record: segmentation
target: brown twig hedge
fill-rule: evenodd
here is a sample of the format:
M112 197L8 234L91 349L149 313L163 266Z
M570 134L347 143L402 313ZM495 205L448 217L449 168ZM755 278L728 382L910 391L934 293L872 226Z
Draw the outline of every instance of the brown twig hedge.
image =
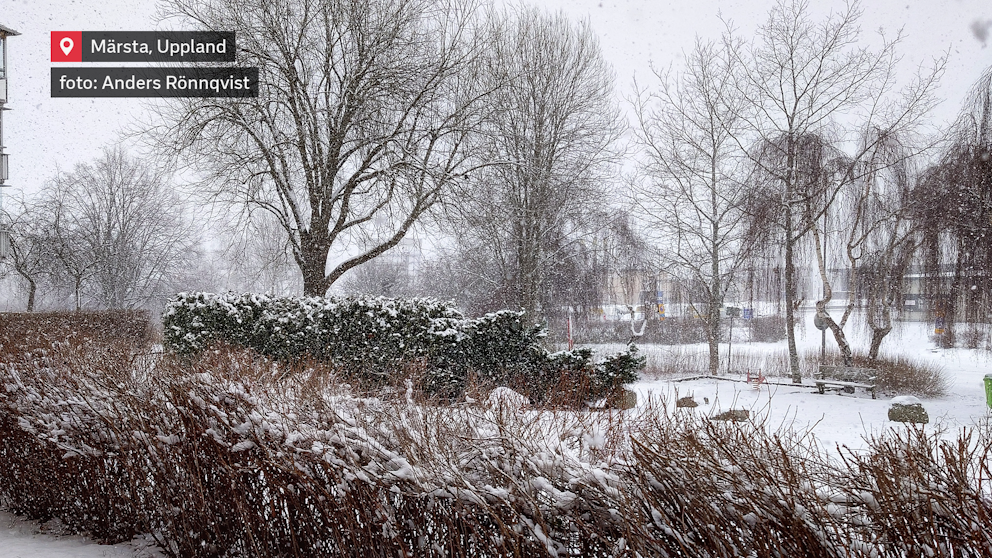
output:
M26 352L48 349L54 345L65 344L83 345L88 344L110 344L119 343L129 346L138 351L149 349L157 337L149 310L110 310L105 311L12 313L0 313L0 360L17 358Z
M672 415L656 404L628 413L531 410L501 389L479 402L441 406L422 399L411 382L379 395L357 394L320 364L283 365L244 351L208 349L195 360L137 357L128 345L64 345L7 359L0 367L0 506L35 519L59 518L66 524L105 542L124 541L144 532L152 535L167 555L189 557L280 556L479 556L727 556L992 556L992 489L992 437L987 423L948 442L930 430L897 430L870 440L869 451L825 451L806 432L770 431L762 423L723 423L687 412Z

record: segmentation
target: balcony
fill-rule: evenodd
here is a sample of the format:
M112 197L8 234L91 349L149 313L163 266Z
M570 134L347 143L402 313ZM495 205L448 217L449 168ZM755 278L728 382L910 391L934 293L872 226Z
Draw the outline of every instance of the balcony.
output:
M0 259L7 258L10 254L10 232L8 228L0 222Z

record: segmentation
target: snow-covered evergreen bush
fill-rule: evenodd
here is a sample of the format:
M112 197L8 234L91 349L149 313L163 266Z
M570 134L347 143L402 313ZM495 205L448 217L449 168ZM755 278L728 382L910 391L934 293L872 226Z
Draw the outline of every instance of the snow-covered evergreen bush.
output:
M296 360L306 357L332 363L349 373L363 376L382 377L405 363L434 356L458 340L463 317L450 304L431 299L283 297L249 294L181 293L169 302L163 315L164 340L166 348L180 355L194 355L217 343L252 349L260 354L280 360Z
M451 399L461 394L471 373L486 383L522 389L536 402L544 401L549 390L561 383L564 376L592 387L590 396L596 396L620 383L632 382L645 361L622 353L596 365L588 348L550 354L541 344L547 333L543 326L527 324L523 312L505 310L466 320L450 303L427 299L284 297L250 294L182 293L168 303L163 318L165 347L179 355L192 356L217 343L246 348L276 360L291 361L309 358L334 365L348 375L371 381L386 381L412 362L423 366L422 388L430 395Z
M638 354L638 350L635 344L629 344L626 352L618 353L609 357L596 365L593 387L600 395L616 389L627 383L631 383L637 380L638 372L644 368L646 363L646 357Z

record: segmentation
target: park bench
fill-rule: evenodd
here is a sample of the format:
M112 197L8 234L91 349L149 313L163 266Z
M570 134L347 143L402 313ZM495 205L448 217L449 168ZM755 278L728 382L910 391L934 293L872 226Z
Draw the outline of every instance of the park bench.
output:
M876 399L876 381L877 369L824 365L819 365L814 382L818 390L822 395L827 388L843 390L848 393L854 393L857 388L863 389L871 394L872 398Z

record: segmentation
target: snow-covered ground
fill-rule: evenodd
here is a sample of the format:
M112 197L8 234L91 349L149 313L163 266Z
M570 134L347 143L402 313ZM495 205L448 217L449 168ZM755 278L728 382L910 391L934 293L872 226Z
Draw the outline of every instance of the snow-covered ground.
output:
M904 424L888 421L887 414L893 394L880 394L877 399L859 389L855 394L830 392L820 395L814 387L793 385L785 378L770 378L771 382L756 389L744 382L707 378L677 382L665 378L640 380L633 387L642 406L648 398L662 399L674 409L675 398L690 395L701 405L694 412L710 414L732 409L747 409L759 418L765 418L768 428L790 425L797 429L810 429L820 443L828 449L841 445L856 449L866 447L865 437L889 428L904 428ZM912 322L897 325L883 345L883 353L904 356L934 363L942 367L948 380L947 394L938 398L921 399L931 421L925 428L943 430L952 436L963 427L970 427L992 416L985 400L984 376L992 372L992 357L989 353L963 349L937 349L928 337L930 324ZM768 343L733 346L734 359L758 368L764 358L785 353L785 341L778 343ZM820 351L820 332L810 327L800 342L800 351ZM866 340L855 334L853 341L855 352L863 354ZM707 350L703 345L681 347L682 352ZM828 333L827 347L836 346ZM650 360L653 348L644 347ZM741 375L727 376L742 379Z
M53 522L41 525L35 522L29 522L0 510L0 557L7 558L149 558L163 556L145 543L136 542L116 545L99 545L83 537L60 535L61 529Z
M706 378L674 382L672 377L654 378L646 377L632 386L638 394L640 407L648 404L649 399L663 400L673 408L676 397L692 395L700 405L694 412L709 414L731 409L747 409L773 429L783 425L799 429L809 429L824 448L831 449L839 445L857 449L866 447L865 437L889 428L906 428L902 424L888 421L887 413L891 400L886 394L874 400L860 390L855 394L819 393L812 387L791 385L786 378L771 378L772 382L755 389L741 381ZM992 371L992 354L961 349L945 350L936 349L927 337L929 324L909 323L899 325L886 342L883 352L926 360L941 365L949 381L948 392L941 398L922 399L930 418L928 429L942 429L951 436L962 427L970 427L992 416L985 402L983 377ZM62 536L56 523L40 525L0 511L0 558L95 558L100 557L131 558L160 556L147 543L137 542L115 546L99 545L79 536ZM733 345L734 368L761 367L767 360L778 358L785 350L785 342L775 343ZM706 352L704 344L678 347L641 347L650 359L659 360L675 351L683 355ZM801 341L801 351L819 350L820 334L810 327ZM855 351L863 352L865 340L854 338ZM604 353L621 347L604 347L596 347ZM705 359L695 359L696 363L705 363ZM834 343L828 338L828 348Z

